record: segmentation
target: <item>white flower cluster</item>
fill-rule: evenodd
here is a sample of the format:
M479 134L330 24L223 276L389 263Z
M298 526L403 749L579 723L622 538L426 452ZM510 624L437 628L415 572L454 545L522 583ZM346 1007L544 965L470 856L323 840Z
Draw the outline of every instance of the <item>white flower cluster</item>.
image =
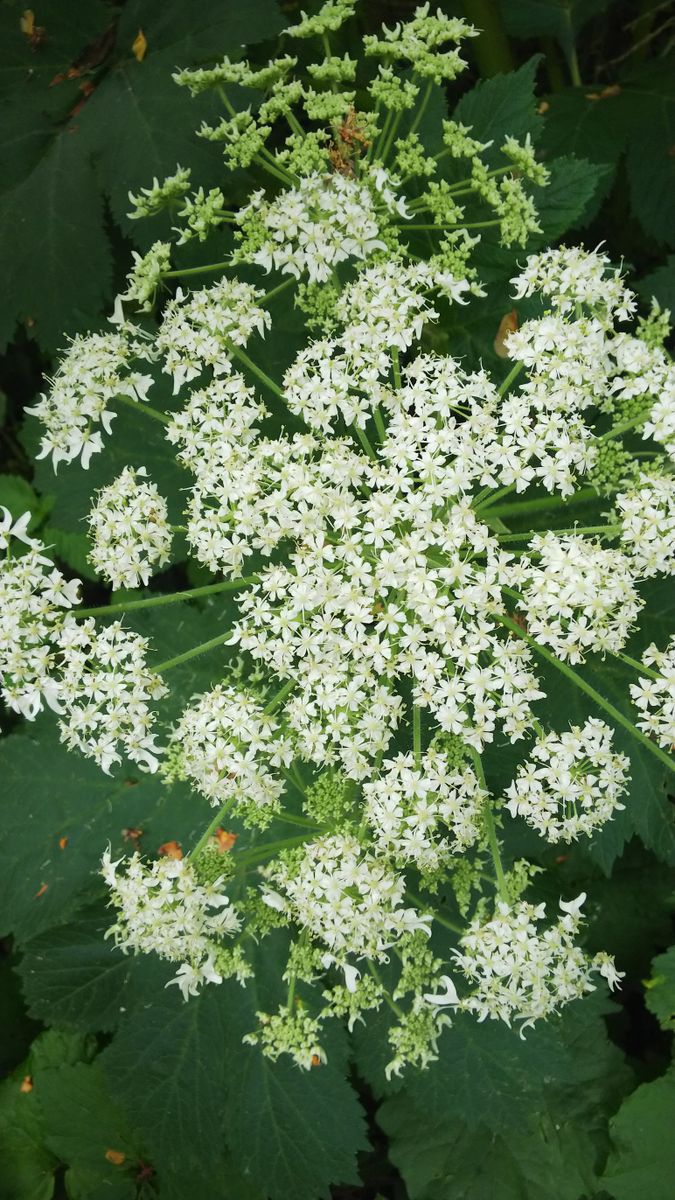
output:
M331 176L311 175L301 179L297 186L284 190L273 200L267 200L263 191L253 193L247 206L239 211L237 219L245 239L239 251L240 260L256 263L268 272L273 269L298 278L306 275L312 282L327 282L336 266L349 259L366 260L376 251L387 249L381 238L379 221L372 192L364 183L336 174ZM246 248L255 231L255 249Z
M513 1020L522 1021L521 1031L538 1020L547 1017L569 1002L594 990L591 974L599 972L614 988L622 976L616 970L612 959L602 952L590 959L573 941L581 922L580 910L586 898L583 892L575 901L559 902L563 914L555 924L542 930L538 925L546 916L545 906L521 902L513 906L500 902L493 918L485 922L474 919L460 941L460 948L452 953L455 963L473 990L460 999L451 977L443 977L446 993L426 996L427 1002L433 1005L448 1005L475 1014L479 1021L489 1018L502 1020L509 1026Z
M631 696L641 715L636 725L646 733L654 737L661 746L670 751L675 747L675 637L669 643L665 650L660 651L653 643L646 649L642 657L642 662L650 677L640 677L638 683L630 686Z
M524 560L510 567L511 579L522 589L522 598L518 600L518 608L525 613L530 632L562 658L572 663L582 662L587 652L619 651L625 643L644 601L638 596L629 560L620 550L603 547L594 541L577 535L559 536L550 531L543 535L537 535L530 541L531 561Z
M430 917L421 915L412 907L404 907L405 883L401 875L392 870L386 860L365 850L355 836L335 834L304 845L300 861L289 866L279 861L265 870L266 877L275 887L264 886L263 898L270 907L286 913L325 947L324 966L334 963L344 969L348 987L355 985L358 972L348 960L349 955L383 960L388 949L405 934L418 930L430 934Z
M220 890L221 878L204 887L197 879L189 859L160 858L148 866L137 853L130 858L113 861L109 848L103 856L101 873L110 890L112 904L118 911L116 923L106 932L124 952L153 952L169 962L181 964L170 984L178 984L185 1000L197 994L203 983L220 983L222 979L213 961L223 937L235 934L240 929L240 920L228 897Z
M32 721L41 710L44 701L56 711L60 711L59 696L60 689L56 674L59 632L67 611L79 603L79 579L67 581L44 553L42 542L28 536L27 529L31 514L27 511L15 522L6 507L0 506L0 549L6 553L0 561L0 678L2 698L9 708ZM28 549L17 555L13 540L23 542Z
M110 404L118 397L126 397L133 401L146 400L148 390L153 381L152 376L141 374L132 368L133 360L145 353L144 348L124 332L76 336L52 379L50 393L42 395L39 403L26 411L40 419L45 429L38 458L43 458L51 454L54 468L62 461L68 463L80 456L82 466L87 469L92 454L101 451L103 443L99 425L109 434L115 413Z
M186 709L172 735L172 743L179 749L182 771L194 784L197 790L215 806L221 806L228 800L235 800L243 808L274 810L284 789L279 769L292 762L293 754L289 741L279 730L277 723L254 699L232 687L218 686L200 697Z
M62 739L68 747L94 759L105 773L110 773L113 764L121 762L120 749L145 771L157 771L159 750L153 731L155 716L148 704L165 695L168 689L159 676L148 668L145 661L147 639L124 628L119 620L97 630L94 617L78 621L71 615L64 620L58 636L60 655L59 702L65 714L60 722Z
M671 476L649 476L642 473L630 491L617 495L615 502L621 521L621 538L624 548L642 576L650 577L659 574L675 575L675 478Z
M590 835L623 808L619 798L627 789L629 761L625 755L612 752L612 729L601 720L589 718L582 728L575 726L559 735L554 733L543 736L531 751L531 760L520 766L512 783L506 790L507 807L512 817L521 817L551 843L570 842L582 835Z
M154 483L145 482L147 475L145 468L126 467L112 484L100 490L89 516L89 523L92 545L89 557L94 568L116 588L135 588L142 584L147 585L154 567L164 565L169 559L172 537L168 521L167 505Z
M555 309L561 313L573 313L578 306L587 306L595 312L603 311L608 321L616 320L625 321L634 313L636 306L634 294L625 286L619 269L612 267L608 256L576 247L559 246L529 257L526 265L518 277L515 298L520 299L539 293L551 302Z
M372 830L378 852L391 858L400 868L413 863L422 871L435 870L457 854L475 844L481 834L481 810L487 798L471 768L451 769L443 753L429 750L417 766L412 754L403 754L383 763L379 777L363 785L365 815Z
M172 376L175 394L188 382L198 377L206 367L211 367L216 375L231 371L232 346L245 346L254 330L263 336L270 323L270 314L256 303L265 294L251 285L238 280L224 279L211 287L185 295L180 288L166 307L155 342L155 353L163 357L163 369Z

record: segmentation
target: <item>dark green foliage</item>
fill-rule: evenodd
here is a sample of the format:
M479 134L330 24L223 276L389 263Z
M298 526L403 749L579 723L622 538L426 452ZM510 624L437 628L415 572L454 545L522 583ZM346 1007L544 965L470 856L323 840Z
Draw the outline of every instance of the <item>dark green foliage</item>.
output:
M439 1043L439 1059L426 1073L387 1080L383 1069L390 1056L384 1012L350 1034L330 1033L328 1063L306 1073L242 1044L259 1011L282 1004L275 939L266 940L246 989L230 980L185 1004L161 963L115 952L103 936L111 920L98 867L102 851L155 853L164 841L192 844L210 816L206 804L183 785L123 769L108 779L95 765L61 747L51 717L7 731L0 744L3 820L0 861L0 964L3 1081L0 1085L0 1198L8 1200L358 1200L673 1200L675 1084L670 1058L675 1018L675 951L672 930L675 824L661 764L619 729L615 746L631 756L632 786L625 808L591 842L560 853L505 821L500 832L512 852L547 866L546 881L532 890L551 903L589 888L587 946L612 952L627 977L614 1005L599 992L521 1037L500 1024L456 1018ZM39 439L37 421L20 415L68 335L104 326L113 296L122 287L130 252L168 234L172 217L130 222L128 194L181 167L192 167L195 184L227 186L234 206L260 181L254 171L225 177L219 150L195 137L195 128L219 108L211 95L191 101L169 78L173 69L240 54L242 45L274 39L302 5L271 0L125 0L46 0L35 8L33 41L21 26L24 1L0 4L0 247L4 276L0 346L11 344L0 375L3 448L0 500L16 517L27 508L61 564L93 583L82 520L94 492L128 464L147 466L177 520L185 478L163 451L163 431L149 422L141 442L131 418L121 411L105 452L87 470L33 461ZM531 136L553 180L536 198L543 232L530 249L559 239L606 245L615 262L624 257L641 300L675 308L675 233L672 219L675 76L663 6L607 0L503 0L498 4L442 5L496 25L494 62L510 57L491 78L472 77L461 98L451 94L448 110L498 153L505 135ZM509 280L515 259L487 235L475 257L490 300L444 311L435 349L500 369L492 346L502 317L514 307ZM213 614L227 626L233 602L220 599L130 615L126 622L151 639L154 656L168 657L213 635ZM300 316L283 299L264 353L266 369L278 379L296 348ZM666 642L673 589L654 584L645 589L655 619L627 651L638 659L648 641ZM624 713L630 668L597 659L583 676ZM176 670L177 689L188 695L211 685L232 651L225 648ZM557 687L546 671L559 730L591 711L585 696ZM522 751L498 743L484 756L490 778L506 784ZM377 1L361 17L368 27L407 16L412 5ZM440 147L427 137L448 103L439 86L418 131L432 154ZM561 526L582 518L592 525L607 506L601 501L559 513ZM139 62L132 47L140 29L148 46ZM160 713L165 727L177 716L169 698ZM438 903L454 914L450 891Z

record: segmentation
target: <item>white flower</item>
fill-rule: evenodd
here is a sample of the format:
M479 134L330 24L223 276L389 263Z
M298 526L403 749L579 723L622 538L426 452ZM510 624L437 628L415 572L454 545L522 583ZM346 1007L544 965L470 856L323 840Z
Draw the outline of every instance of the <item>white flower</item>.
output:
M239 211L237 219L245 232L252 220L257 225L261 222L268 235L266 241L249 251L245 243L238 253L242 260L256 263L268 271L275 269L298 278L306 274L311 282L326 282L337 265L351 258L366 260L375 250L385 250L386 246L379 236L379 225L372 193L366 185L338 174L328 176L313 174L301 179L296 187L283 190L273 201L264 201L260 193L254 195L247 206Z
M5 508L0 531L0 546L6 553L0 561L0 677L2 698L9 708L32 721L42 709L44 701L56 711L60 711L60 694L58 645L59 633L67 611L79 602L80 579L67 581L43 552L44 548L40 541L28 537L26 531L31 515L25 512L15 523ZM23 541L29 548L18 556L8 556L13 537Z
M205 887L199 883L189 859L162 858L146 864L137 852L129 859L112 862L109 848L103 855L101 872L111 893L110 901L117 910L117 920L107 933L124 952L156 953L160 958L181 964L170 984L178 984L185 1000L197 994L203 983L221 983L222 979L214 964L214 957L223 938L235 934L240 928L239 918L228 898L220 889L221 879Z
M526 267L512 282L516 284L515 299L521 299L537 292L548 298L561 313L573 312L577 306L585 306L604 315L607 320L626 320L636 309L634 294L624 287L620 271L612 267L608 257L595 251L587 251L580 247L560 246L528 257Z
M52 379L50 392L42 395L38 404L25 410L40 419L45 429L38 458L51 455L55 471L60 461L70 462L80 456L82 465L86 469L92 454L102 451L103 443L99 425L108 435L116 413L111 406L115 398L121 396L140 401L146 400L152 378L133 369L133 360L141 356L147 357L147 351L127 330L116 333L96 334L75 337Z
M275 811L284 788L281 769L292 761L293 756L289 740L280 733L277 723L253 698L231 687L219 686L201 696L184 711L172 735L172 743L180 749L182 767L187 778L191 779L199 792L217 807L232 797L242 806Z
M519 767L514 782L506 789L507 807L513 817L520 816L551 843L570 842L583 834L590 835L624 807L618 799L627 789L629 761L625 755L611 753L612 729L602 721L590 717L582 728L575 726L560 735L550 733L539 740L531 752L531 760Z
M156 351L163 356L163 370L173 376L175 394L186 383L199 376L206 367L212 367L216 375L227 373L232 369L232 346L245 346L254 331L263 336L270 323L270 314L256 303L264 294L250 284L225 278L211 287L185 295L180 288L166 307L155 342Z
M526 615L530 632L542 643L551 647L559 657L573 663L582 662L587 651L617 651L622 648L644 602L637 593L630 561L620 550L603 547L596 542L578 535L557 536L553 531L542 535L535 535L529 543L533 561L523 559L510 567L511 577L523 594L517 605Z
M147 640L123 627L119 621L97 630L93 617L78 621L69 615L58 631L60 677L59 698L63 713L60 723L62 741L71 749L76 748L84 755L93 758L108 775L113 765L122 761L120 750L144 771L157 771L159 750L153 730L155 716L148 703L160 698L169 691L161 678L147 667L145 660Z
M583 894L573 901L560 903L563 914L554 925L541 929L539 923L545 919L545 904L535 905L522 901L512 906L500 902L493 918L485 922L475 918L452 956L471 989L459 1002L457 1007L475 1014L479 1020L499 1019L510 1025L514 1019L523 1022L522 1028L546 1017L574 999L594 990L591 975L598 971L613 984L621 977L613 968L613 960L603 952L590 959L573 941L581 922L581 907L585 898ZM430 1003L439 1003L434 997L428 997Z
M366 851L354 836L337 834L323 837L303 846L303 858L292 868L280 862L266 868L264 874L284 895L288 915L329 951L333 961L344 968L347 956L368 957L383 960L389 947L395 944L403 934L419 930L428 935L430 917L420 915L413 907L404 907L405 885L403 878L392 870L386 859Z
M621 519L621 539L624 547L642 575L649 577L658 574L675 574L675 478L668 476L652 476L641 474L633 488L628 492L617 495L615 502Z
M638 728L655 738L661 746L670 751L675 745L675 638L672 638L664 651L659 651L653 642L642 655L642 661L646 668L656 672L656 678L650 673L649 677L640 677L638 684L630 684L631 696L640 714L637 724Z
M429 750L417 767L411 754L399 756L383 763L379 778L364 784L365 813L374 833L375 843L379 851L391 856L400 867L412 862L422 870L434 869L478 840L481 832L480 819L482 806L486 798L472 769L450 770L445 755Z
M90 560L98 573L106 578L114 588L134 588L148 583L154 565L161 566L168 562L172 536L168 521L167 505L154 484L144 482L148 472L143 468L126 467L113 483L99 491L89 516L89 525L92 537Z

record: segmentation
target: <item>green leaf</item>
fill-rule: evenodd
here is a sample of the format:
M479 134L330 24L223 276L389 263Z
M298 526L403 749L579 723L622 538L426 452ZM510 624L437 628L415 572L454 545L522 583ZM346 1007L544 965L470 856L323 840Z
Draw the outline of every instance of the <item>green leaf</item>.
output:
M579 32L590 19L606 9L611 0L519 0L516 5L509 0L500 0L502 15L507 32L514 37L527 38L542 36L556 37L568 57L574 46L575 34Z
M176 985L166 989L155 982L151 995L151 1002L139 1007L127 1017L110 1046L102 1052L99 1060L107 1076L113 1097L120 1102L152 1159L162 1163L168 1171L175 1165L218 1161L222 1154L224 1131L224 1095L230 1072L227 1056L227 1008L220 992L230 990L225 985L208 987L198 996L184 1003ZM163 973L166 982L174 972L170 968Z
M484 157L492 164L504 162L499 152L507 134L522 140L529 133L533 141L537 139L543 127L543 118L538 114L534 88L535 78L540 56L535 55L516 71L505 74L500 74L479 82L459 102L453 114L453 119L472 127L472 136L482 141L492 141L494 144Z
M0 506L6 507L15 519L28 510L32 510L37 506L38 501L34 491L30 484L19 475L4 475L0 476Z
M601 1182L616 1200L672 1200L675 1171L675 1140L673 1136L673 1114L675 1110L675 1070L672 1066L665 1075L636 1089L624 1102L611 1123L612 1150Z
M104 1077L98 1064L79 1063L41 1072L36 1080L35 1093L44 1119L45 1145L67 1168L65 1179L68 1196L75 1200L105 1200L133 1200L137 1193L134 1177L141 1157L138 1141L128 1122L126 1115L112 1102L106 1091ZM105 1156L111 1151L124 1157L122 1162L114 1162Z
M391 1141L391 1157L403 1177L410 1200L495 1200L542 1200L579 1200L595 1190L594 1164L596 1153L593 1141L582 1127L557 1122L544 1109L529 1128L512 1130L506 1139L482 1130L471 1132L458 1121L432 1126L420 1112L412 1113L404 1097L388 1103L383 1125Z
M556 159L548 164L551 176L548 186L538 190L536 202L544 237L540 240L556 240L569 230L586 224L592 214L589 207L596 193L611 176L611 169L605 165L570 156Z
M646 994L645 999L648 1010L657 1018L662 1028L671 1031L675 1030L675 946L653 959L651 978L646 983Z
M46 714L33 725L0 741L0 772L4 786L4 834L0 851L0 931L12 932L21 942L65 921L103 887L97 873L102 853L109 842L115 852L130 852L130 844L124 840L124 829L141 827L145 833L144 847L151 852L167 839L188 840L209 820L201 805L195 803L186 787L177 784L168 794L158 778L125 767L114 778L104 775L95 763L69 751L59 743L54 714Z
M64 1064L72 1064L90 1056L91 1047L88 1039L55 1031L49 1031L40 1035L33 1044L26 1060L15 1072L0 1084L0 1194L7 1200L49 1200L54 1190L54 1173L58 1165L58 1160L45 1144L43 1116L37 1094L40 1080L54 1068L62 1068Z
M97 312L110 294L111 262L109 247L102 227L103 211L89 160L81 151L77 130L60 132L51 142L28 176L4 195L0 219L0 256L3 262L5 291L12 304L6 308L11 321L5 328L5 342L12 333L14 318L27 323L43 347L52 350L63 345L66 335L84 326L92 312Z
M671 254L662 265L637 282L636 289L641 297L648 303L654 296L662 308L666 308L675 314L675 254Z
M19 968L29 1012L33 1017L85 1032L112 1031L117 1025L128 1002L127 994L131 981L138 973L138 962L152 963L152 959L140 960L120 954L104 936L111 922L111 912L102 905L83 911L71 922L33 938L28 942Z
M670 246L675 246L675 230L672 219L672 198L675 187L675 157L672 152L675 141L675 57L671 54L668 59L651 63L631 76L626 85L626 100L630 105L629 118L633 127L627 155L627 167L633 208L643 228L651 237Z
M238 1065L238 1086L230 1098L227 1121L227 1136L232 1154L238 1151L243 1169L272 1200L328 1200L330 1183L357 1184L356 1153L366 1148L364 1122L355 1094L342 1073L329 1064L304 1074L286 1058L274 1063L263 1057L258 1049L249 1047Z

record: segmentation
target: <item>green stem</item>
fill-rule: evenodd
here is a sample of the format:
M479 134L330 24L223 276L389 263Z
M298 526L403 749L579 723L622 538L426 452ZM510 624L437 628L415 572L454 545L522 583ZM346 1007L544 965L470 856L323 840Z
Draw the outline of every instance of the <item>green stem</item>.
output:
M204 596L225 592L236 591L254 585L259 582L259 576L250 576L171 593L149 597L144 599L116 603L106 606L79 609L71 614L76 617L103 616L187 601Z
M600 442L614 439L622 434L635 428L641 425L648 419L651 410L645 410L644 412L633 418L614 427L597 438Z
M260 368L253 361L241 348L228 341L228 349L232 355L238 359L257 379L272 391L276 395L283 400L284 394L280 386L273 380Z
M425 902L408 888L406 888L406 894L417 907L423 909L425 908L433 914L433 919L446 928L462 936L465 931L462 927L454 923L447 918L443 916L435 909Z
M433 80L429 78L419 106L413 121L408 132L412 134L416 132L423 117L431 97L433 86Z
M394 386L397 391L401 389L401 376L398 347L393 347L391 351L392 365L392 370L394 382Z
M379 406L376 405L373 413L376 429L380 443L384 442L386 438L386 429Z
M170 659L166 660L154 668L156 672L161 673L190 660L219 646L232 636L232 630L228 631L209 640Z
M237 854L237 867L250 865L254 863L258 860L262 860L281 850L307 843L307 835L303 834L291 838L283 839L257 846Z
M226 261L189 268L177 269L162 273L162 279L173 278L188 277L212 271L223 270L231 266L231 261Z
M267 304L274 298L284 291L294 283L296 282L294 277L290 276L262 297L260 303L263 304Z
M495 504L494 510L490 515L495 517L516 516L526 513L543 511L563 505L570 507L577 503L589 502L598 499L598 494L594 488L582 489L571 497L553 496L534 499L528 501L523 499L513 503L503 505ZM504 493L505 489L501 489L500 495ZM494 500L499 498L495 493Z
M263 711L267 715L271 715L296 686L296 681L292 679L286 682L265 706Z
M556 535L580 534L578 535L597 534L608 537L616 537L622 526L618 525L599 525L595 526L575 526L564 528L547 529L546 531ZM500 542L506 542L531 539L538 531L528 531L524 532L503 534L497 533L496 536Z
M157 421L164 425L168 425L172 418L164 413L153 408L146 403L135 400L131 397L126 395L115 395L114 400L124 404L128 407L138 412L139 411L148 417Z
M462 228L467 229L475 229L499 226L502 223L496 219L492 220L466 223L462 222L450 225L433 223L409 224L404 221L394 223L407 231L434 231L438 232L451 231Z
M195 845L189 853L190 857L195 858L208 842L219 827L221 822L234 805L238 797L232 796L223 804Z
M386 1003L399 1019L403 1018L404 1013L400 1006L396 1003L388 990L384 984L380 975L372 960L368 960L367 965L369 972L378 985L381 989Z
M413 750L416 767L419 769L421 765L422 751L422 724L421 709L419 705L413 704Z
M598 706L604 710L671 771L675 772L675 761L616 708L571 668L542 646L509 617L498 613L493 613L493 617L518 637L526 642L543 658L558 670L578 688L587 694Z
M380 156L380 161L384 164L392 147L393 143L401 118L401 111L394 114L387 136L386 140L383 144Z
M613 656L630 666L642 675L647 676L653 679L658 680L662 678L657 671L634 659L625 653L614 651Z
M466 746L472 759L481 788L487 793L483 809L483 816L491 855L494 867L498 893L501 900L508 904L508 892L502 863L494 818L481 757L477 750L471 746Z
M357 425L351 425L351 429L353 433L357 438L366 454L373 460L377 460L377 455L364 430L360 429Z
M507 391L514 380L522 370L524 365L522 362L517 362L511 369L503 381L498 390L499 397L502 397Z

